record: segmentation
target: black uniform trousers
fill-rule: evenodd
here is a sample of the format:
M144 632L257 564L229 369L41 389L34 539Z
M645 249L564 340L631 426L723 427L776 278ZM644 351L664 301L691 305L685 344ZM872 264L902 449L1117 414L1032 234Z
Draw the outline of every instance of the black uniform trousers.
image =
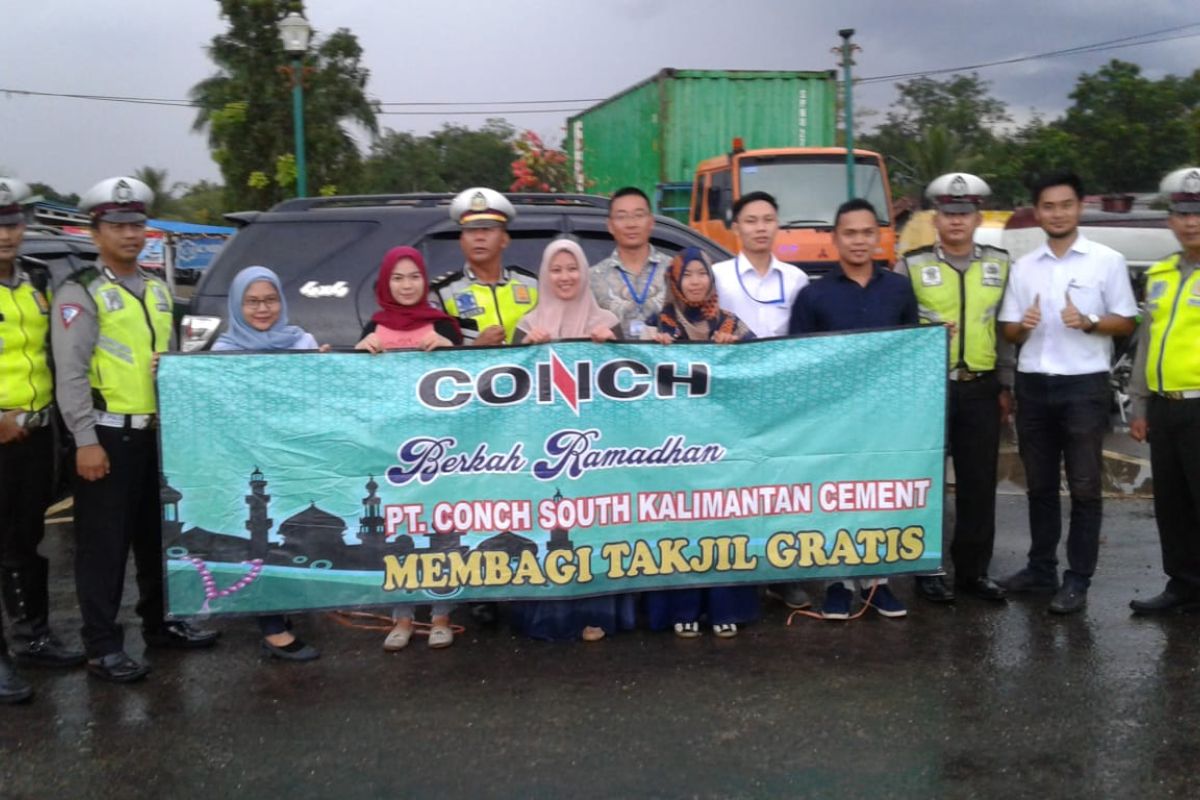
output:
M1062 580L1087 589L1097 564L1102 516L1103 437L1109 428L1110 393L1108 372L1066 376L1018 372L1016 378L1016 419L1020 454L1027 478L1031 546L1028 555L1028 569L1045 578L1057 579L1057 550L1061 537L1061 471L1064 463L1071 502L1067 549L1068 567Z
M1169 579L1168 588L1183 595L1200 596L1200 399L1171 400L1153 394L1150 398L1147 416L1154 488L1154 504L1161 544L1164 571Z
M38 548L44 536L44 517L53 494L55 446L52 429L48 426L31 430L24 439L0 446L0 571L7 607L18 636L31 637L43 634L44 630L25 630L21 627L31 625L45 627L48 608L47 584L48 560L39 554Z
M948 394L948 425L949 447L955 475L955 513L954 536L950 551L957 581L967 581L987 575L994 547L996 494L1000 431L999 403L1000 383L994 373L971 381L951 381Z
M110 475L94 482L77 478L75 487L76 585L83 620L82 639L89 659L123 650L123 629L117 621L123 590L127 557L132 546L140 598L136 608L146 631L158 631L163 625L163 566L161 550L161 519L158 457L156 431L97 426L96 434L110 461Z

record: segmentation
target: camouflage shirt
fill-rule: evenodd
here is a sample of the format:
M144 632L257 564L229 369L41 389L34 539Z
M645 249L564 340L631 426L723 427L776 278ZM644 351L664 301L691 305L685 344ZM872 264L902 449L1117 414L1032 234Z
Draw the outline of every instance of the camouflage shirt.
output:
M590 284L598 304L617 315L624 336L633 339L641 338L638 332L647 321L657 317L666 300L666 277L672 257L651 247L648 262L636 276L622 266L616 249L609 257L590 267Z

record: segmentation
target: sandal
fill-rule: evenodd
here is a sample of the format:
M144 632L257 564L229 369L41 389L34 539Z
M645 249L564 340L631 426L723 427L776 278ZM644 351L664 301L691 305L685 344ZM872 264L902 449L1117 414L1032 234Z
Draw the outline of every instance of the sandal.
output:
M738 633L738 628L736 624L730 623L725 623L712 626L713 634L717 637L726 639L736 637Z
M697 622L676 623L674 626L675 635L680 638L690 639L699 637L701 635L698 621Z

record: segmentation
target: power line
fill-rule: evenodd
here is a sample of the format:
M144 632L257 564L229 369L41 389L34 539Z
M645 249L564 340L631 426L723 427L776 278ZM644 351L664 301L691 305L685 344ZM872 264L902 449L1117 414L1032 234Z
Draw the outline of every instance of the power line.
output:
M1048 58L1118 49L1200 36L1200 33L1191 33L1174 36L1163 36L1163 34L1175 33L1192 28L1200 27L1200 23L1193 23L1106 41L1029 55L1019 56L962 66L867 77L855 80L859 84L867 84L986 68Z

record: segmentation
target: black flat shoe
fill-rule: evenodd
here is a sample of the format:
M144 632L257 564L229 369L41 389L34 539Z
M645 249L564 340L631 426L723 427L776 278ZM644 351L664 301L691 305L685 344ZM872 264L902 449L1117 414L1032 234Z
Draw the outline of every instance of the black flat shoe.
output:
M1135 614L1142 615L1162 615L1186 613L1200 610L1200 597L1195 594L1182 594L1167 588L1157 595L1145 600L1134 600L1129 603L1130 607Z
M181 649L194 649L205 648L213 646L219 637L219 632L209 630L194 626L184 621L173 621L165 624L161 629L155 631L143 630L143 639L148 647L155 647Z
M939 575L932 576L917 576L915 582L916 593L921 598L934 603L945 604L953 603L955 599L953 591L947 586L943 577Z
M0 650L0 704L16 704L26 702L33 696L33 687L16 673L7 657Z
M87 660L87 669L90 674L100 679L116 683L131 683L142 679L151 671L149 666L132 658L122 650L96 659Z
M1005 602L1007 598L1007 592L1003 587L986 575L976 578L956 581L956 590L980 599L992 602Z
M29 641L14 643L12 650L13 659L17 665L56 668L68 668L78 666L85 662L86 656L82 651L74 650L67 647L51 633L46 633Z
M312 661L320 657L320 652L314 647L305 643L299 639L295 639L287 645L281 646L274 645L264 639L261 643L264 654L270 658L296 662Z
M1085 607L1087 598L1087 589L1065 582L1051 601L1048 608L1049 612L1061 615L1076 613L1080 611Z

